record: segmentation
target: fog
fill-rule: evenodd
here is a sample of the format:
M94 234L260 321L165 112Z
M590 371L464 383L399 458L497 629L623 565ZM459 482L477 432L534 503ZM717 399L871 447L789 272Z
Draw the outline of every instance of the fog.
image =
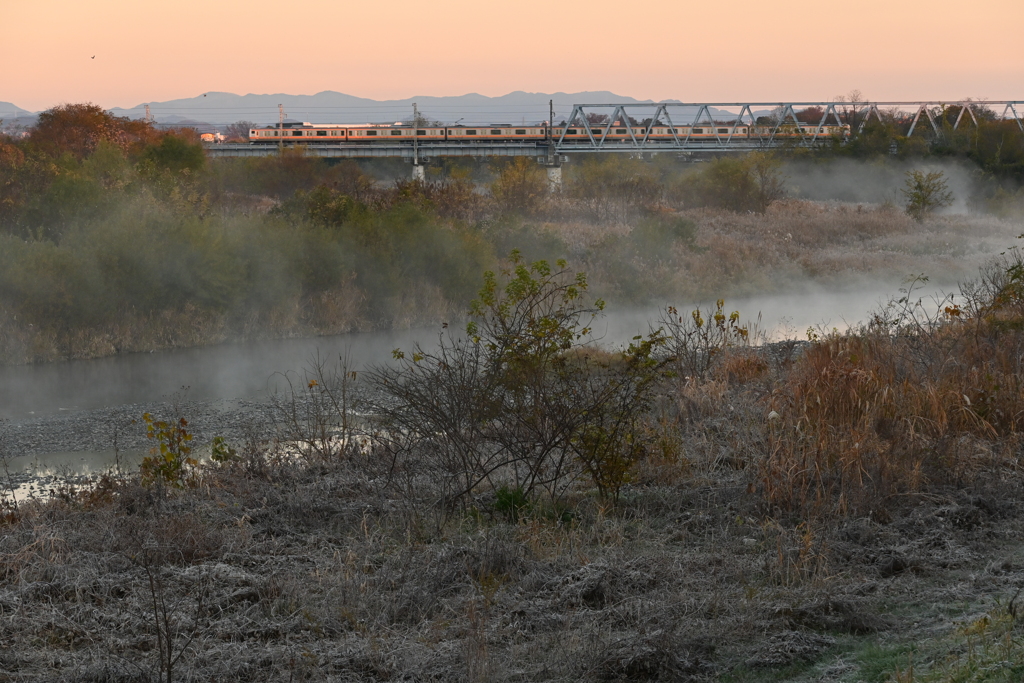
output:
M420 328L393 332L357 333L307 339L289 339L244 343L25 366L0 366L0 385L6 394L0 406L0 419L20 420L68 411L90 410L160 401L228 399L263 399L289 390L288 377L299 378L318 358L332 364L347 354L354 370L389 362L394 348L410 349L416 343L428 349L437 343L439 328ZM793 293L726 300L726 311L740 311L744 323L753 325L769 339L806 338L807 328L844 330L865 321L889 299L899 295L898 286L866 285L842 290L808 289ZM594 322L594 341L614 349L626 345L634 335L647 333L662 314L662 309L654 305L643 308L610 310ZM684 314L697 306L713 306L713 302L678 301L673 304ZM930 287L915 294L927 299L941 291Z
M942 211L947 214L965 214L969 211L970 198L977 195L983 183L980 169L959 162L903 161L892 159L877 161L862 161L847 159L835 159L825 162L803 161L785 163L783 169L789 194L794 197L818 201L832 201L903 206L907 201L900 191L905 186L906 172L915 170L927 173L941 172L954 199L953 205Z
M436 343L435 320L458 320L492 260L518 247L528 260L563 257L592 276L592 293L609 298L609 313L594 326L599 342L614 347L649 329L667 304L686 312L719 296L768 339L805 338L808 328L843 330L862 322L894 296L907 276L922 272L932 279L918 294L926 298L949 291L1024 231L1020 223L973 215L916 224L898 210L876 211L879 204L901 205L906 170L942 171L956 200L949 213L964 216L983 182L978 171L960 163L831 160L787 162L783 168L788 196L829 203L753 213L684 211L650 218L650 204L667 191L653 179L657 165L626 158L597 167L573 161L565 193L523 208L511 219L453 184L420 187L413 203L400 202L406 190L378 191L353 165L330 167L306 158L285 156L276 160L216 165L212 171L226 189L211 215L143 191L126 199L110 191L95 213L61 224L47 211L26 212L26 217L62 228L48 237L0 236L0 293L19 296L22 319L0 306L0 322L19 332L2 337L23 359L44 360L60 354L117 354L103 359L0 366L0 420L167 400L186 387L190 400L260 398L287 389L286 377L302 371L316 355L331 361L347 349L357 368L389 361L393 348ZM128 353L124 350L208 344L226 338L303 335L387 327L405 330L226 344L154 353ZM46 323L80 327L94 337L68 335L64 349L40 332ZM626 176L650 180L648 204L632 204L634 187L615 184ZM102 149L83 164L83 174L100 174ZM113 155L107 165L128 174L125 158ZM361 197L375 209L353 209L350 197ZM296 194L325 183L332 186L317 195ZM842 202L868 205L864 213L852 209ZM48 194L39 206L54 208ZM36 350L47 343L49 357Z
M383 333L360 333L308 339L290 339L228 344L198 348L130 354L104 358L18 366L0 366L0 386L5 394L0 406L0 419L22 419L67 411L90 410L130 404L174 400L185 397L190 400L234 398L260 398L288 390L287 373L300 374L318 357L333 364L347 350L357 367L387 362L394 348L409 348L415 341L428 342L431 330L420 329Z

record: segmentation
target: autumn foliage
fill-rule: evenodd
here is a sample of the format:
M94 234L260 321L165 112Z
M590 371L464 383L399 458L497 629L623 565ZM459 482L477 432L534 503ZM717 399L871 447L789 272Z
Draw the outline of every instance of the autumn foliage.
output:
M80 160L92 154L101 142L106 142L116 147L126 154L140 151L145 145L157 142L163 134L144 121L116 117L94 104L66 104L55 107L40 114L38 124L32 131L30 138L32 146L39 152L55 158L67 153Z

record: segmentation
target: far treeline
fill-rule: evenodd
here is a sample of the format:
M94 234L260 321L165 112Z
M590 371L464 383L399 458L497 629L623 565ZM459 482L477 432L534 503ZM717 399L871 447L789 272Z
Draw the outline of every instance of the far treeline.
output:
M685 212L700 209L762 214L786 195L783 164L808 153L753 154L692 165L669 154L642 161L621 155L573 159L566 167L562 192L550 194L543 169L528 158L485 163L456 159L431 167L427 182L408 181L408 166L387 161L330 163L295 150L274 157L209 160L193 129L160 130L145 122L118 118L91 104L70 104L47 110L24 138L0 138L0 364L103 355L267 336L326 334L433 323L463 317L483 271L497 267L498 256L519 248L528 260L569 256L593 275L594 290L619 305L644 304L664 295L680 260L700 252L696 223ZM872 122L854 140L822 149L809 163L827 163L828 158L888 159L895 147L898 157L948 157L973 162L979 179L975 208L1004 212L1024 204L1024 138L1005 122L981 117L980 126L958 130L932 146L900 136L898 122ZM917 218L943 203L945 187L937 176L906 195L911 209L923 186L933 188Z

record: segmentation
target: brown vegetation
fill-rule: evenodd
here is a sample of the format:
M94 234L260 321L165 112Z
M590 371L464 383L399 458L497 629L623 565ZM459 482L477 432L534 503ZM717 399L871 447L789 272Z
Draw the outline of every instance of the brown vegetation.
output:
M977 264L963 258L978 247L963 233L1001 230L989 219L932 217L914 226L897 210L787 201L778 157L760 153L690 165L665 154L648 161L615 156L576 158L566 168L563 192L548 194L542 169L525 158L489 166L451 159L432 169L430 182L383 181L369 174L387 165L349 162L332 165L293 149L273 157L208 161L192 130L158 131L145 122L118 119L91 105L67 105L47 111L26 140L0 140L0 362L15 363L83 357L266 336L328 334L350 330L435 323L460 317L474 276L514 248L531 260L570 257L588 270L594 290L621 306L738 296L799 288L803 284L846 286L860 276L897 282L910 272L964 275ZM1016 200L1012 188L989 184L975 204L1010 213Z
M0 671L17 679L98 681L203 678L223 680L487 680L892 681L1013 680L1022 673L1015 596L1024 575L1020 562L1021 447L1024 265L1012 254L965 288L961 305L946 303L935 313L917 303L912 286L863 329L815 339L751 347L749 332L724 304L697 312L666 310L667 358L651 366L661 376L630 441L643 447L637 454L621 443L624 483L616 497L593 476L570 436L536 462L545 477L562 449L567 478L557 487L524 487L514 478L515 458L478 477L474 464L506 451L500 421L532 451L541 432L514 425L562 418L560 409L541 414L518 390L524 386L557 409L559 386L504 358L500 343L532 345L536 331L540 352L525 354L553 372L583 370L599 381L631 368L629 358L575 343L570 283L529 269L484 287L477 309L486 325L468 329L496 362L464 363L451 345L411 352L405 371L377 373L373 393L346 367L315 366L278 410L278 439L215 447L215 464L174 467L145 487L137 477L110 475L89 486L58 485L50 497L6 506L0 543L0 594L5 642ZM188 423L148 420L153 436L178 454ZM402 423L403 410L438 413L434 423ZM470 485L454 500L445 482L469 474ZM459 422L465 413L497 406L505 414ZM352 413L356 398L377 406L372 415ZM521 318L511 312L522 304L544 315ZM1003 677L963 678L974 668ZM469 390L478 379L490 397Z

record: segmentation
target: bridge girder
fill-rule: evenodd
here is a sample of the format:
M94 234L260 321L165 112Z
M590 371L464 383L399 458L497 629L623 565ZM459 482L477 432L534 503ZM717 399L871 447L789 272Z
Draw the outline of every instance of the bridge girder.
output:
M913 114L907 135L912 136L923 114L930 124L934 135L941 138L947 130L936 121L935 113L941 113L944 121L948 107L959 107L958 115L948 130L956 131L966 119L974 126L979 126L978 108L986 107L994 116L997 106L1003 107L998 119L1014 121L1024 134L1024 101L935 101L896 102L846 102L842 101L694 103L670 102L631 104L575 104L570 116L556 127L551 121L551 135L543 142L430 143L418 140L418 146L406 145L309 145L304 148L309 155L332 158L405 158L415 163L433 157L464 156L475 157L528 156L553 165L564 154L617 153L704 153L746 152L779 148L816 147L832 138L821 132L825 125L844 124L861 133L873 117L880 122L901 115L905 121ZM632 125L626 125L628 139L608 140L609 126L596 136L588 117L595 114L607 117L608 122L647 120L663 123L671 132L672 140L651 139L651 125L646 126L643 136L635 134ZM280 153L278 145L243 144L212 144L206 148L210 156L268 156ZM820 107L822 115L811 131L805 131L797 117L798 111ZM770 132L755 137L738 135L739 126L770 126ZM570 128L583 128L588 138L584 141L566 140ZM713 137L694 138L693 128L706 124L713 130ZM758 125L756 114L767 110L769 121ZM685 135L676 134L682 128L688 129Z

